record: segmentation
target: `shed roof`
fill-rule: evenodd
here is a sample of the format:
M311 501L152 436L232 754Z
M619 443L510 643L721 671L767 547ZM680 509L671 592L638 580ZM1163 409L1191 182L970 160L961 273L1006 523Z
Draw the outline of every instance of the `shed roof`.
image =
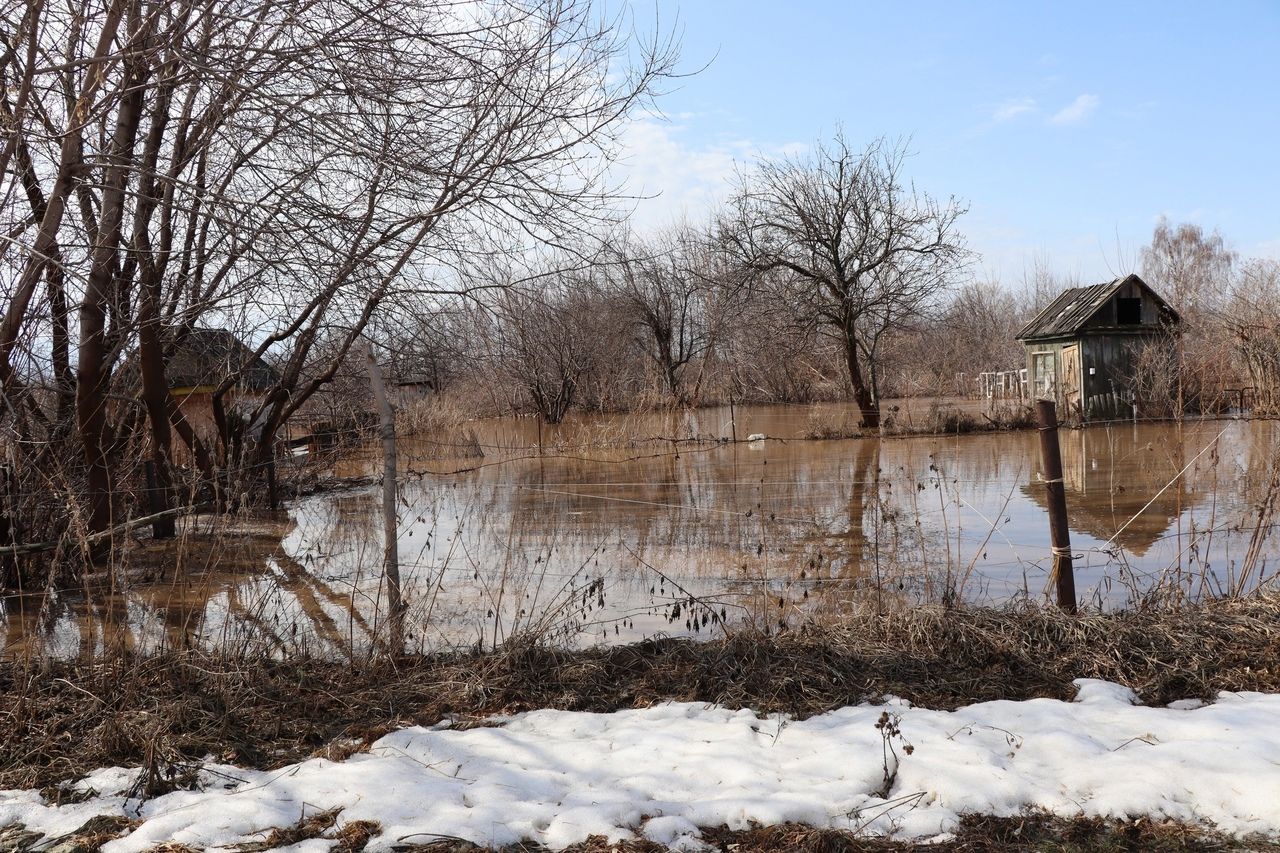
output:
M1070 336L1080 331L1120 288L1130 282L1135 283L1154 298L1161 307L1176 323L1178 316L1174 310L1135 273L1100 284L1066 289L1032 320L1018 332L1017 339L1022 340Z
M236 385L243 390L264 391L273 387L278 378L276 371L260 357L255 357L253 352L231 332L223 329L192 328L166 364L165 371L170 389L220 384L229 374L240 371L241 375Z

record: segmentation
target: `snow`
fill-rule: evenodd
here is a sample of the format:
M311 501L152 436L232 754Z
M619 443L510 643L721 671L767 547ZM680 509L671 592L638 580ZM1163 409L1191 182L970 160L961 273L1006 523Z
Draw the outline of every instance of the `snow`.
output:
M680 850L699 850L698 826L736 827L790 821L904 838L931 838L952 831L963 812L1014 815L1034 807L1065 816L1156 817L1213 825L1227 833L1280 835L1280 695L1224 692L1210 705L1185 700L1163 708L1137 706L1132 690L1102 681L1079 680L1076 700L993 701L946 712L917 708L901 700L845 708L805 720L681 702L606 714L538 710L467 729L410 727L392 733L340 763L316 758L270 772L208 765L198 790L178 791L144 802L128 798L137 770L106 768L79 783L100 793L84 803L55 807L31 791L0 791L0 827L17 822L52 838L72 831L96 814L121 814L144 820L136 830L104 846L105 853L133 853L167 841L208 849L254 840L320 810L342 808L338 821L373 820L382 826L368 850L453 836L497 846L528 838L558 849L597 834L617 839L641 835ZM886 711L899 729L886 762L885 729L876 727ZM317 838L293 846L300 853L321 853L331 842ZM887 765L893 776L887 797L882 797Z

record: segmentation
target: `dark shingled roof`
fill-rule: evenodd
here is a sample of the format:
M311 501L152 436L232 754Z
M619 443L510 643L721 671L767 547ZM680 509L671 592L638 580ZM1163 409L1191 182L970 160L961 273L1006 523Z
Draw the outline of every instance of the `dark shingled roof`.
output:
M197 328L191 330L164 367L170 389L220 384L232 372L244 370L235 387L250 391L264 391L272 388L278 379L277 372L228 330Z
M1106 283L1067 289L1042 311L1017 334L1017 340L1071 336L1080 331L1120 288L1131 280L1149 293L1176 323L1177 315L1139 276L1132 274Z

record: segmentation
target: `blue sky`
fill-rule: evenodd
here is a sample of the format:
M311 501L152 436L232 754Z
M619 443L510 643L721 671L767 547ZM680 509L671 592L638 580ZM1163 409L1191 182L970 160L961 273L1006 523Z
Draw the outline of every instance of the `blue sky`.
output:
M661 100L664 120L642 120L628 133L631 189L662 195L639 204L636 220L645 228L685 213L696 219L721 199L735 163L803 148L841 127L855 145L882 135L912 138L908 173L921 189L940 196L955 194L971 204L963 225L971 246L984 256L979 273L1014 285L1037 255L1057 271L1096 281L1133 266L1159 215L1218 229L1242 255L1280 257L1280 2L1162 3L754 2L655 0L663 23L679 27L685 68L711 63Z

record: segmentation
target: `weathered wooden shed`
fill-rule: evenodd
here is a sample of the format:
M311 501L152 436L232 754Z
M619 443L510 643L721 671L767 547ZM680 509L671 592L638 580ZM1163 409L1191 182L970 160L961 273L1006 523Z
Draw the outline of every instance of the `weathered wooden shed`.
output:
M223 329L195 328L190 330L172 355L165 367L170 393L190 425L204 440L213 440L217 430L212 397L215 390L228 376L237 375L237 380L223 397L222 404L226 410L249 410L256 406L278 380L277 372L232 333Z
M1131 416L1135 410L1136 350L1147 342L1167 342L1170 358L1177 358L1174 337L1180 319L1177 313L1138 276L1132 274L1103 284L1067 289L1020 331L1017 339L1024 344L1032 397L1056 399L1062 418L1092 420Z

